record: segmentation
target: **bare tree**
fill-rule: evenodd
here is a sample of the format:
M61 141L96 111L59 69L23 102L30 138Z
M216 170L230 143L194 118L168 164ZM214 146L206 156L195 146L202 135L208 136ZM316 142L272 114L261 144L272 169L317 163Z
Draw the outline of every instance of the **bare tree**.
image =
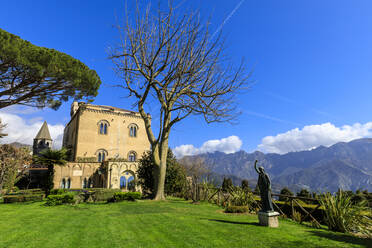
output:
M156 200L164 199L164 185L169 135L172 127L178 122L191 115L201 115L207 123L216 122L233 121L238 114L234 102L236 94L248 85L248 76L242 62L234 71L233 65L229 64L223 53L224 45L220 34L216 36L210 33L209 24L202 24L199 16L199 12L185 11L173 6L170 1L165 11L161 10L160 3L155 15L149 4L145 10L141 12L138 2L136 11L132 20L127 11L125 25L118 27L121 37L121 42L118 47L111 49L109 57L114 64L117 74L124 80L124 84L119 86L129 91L129 96L133 96L137 99L134 104L143 118L148 138L152 148L155 165ZM151 117L147 109L149 103L153 106L158 103L160 126L159 130L156 134L151 125Z
M194 159L184 158L179 162L183 165L185 169L188 176L191 177L191 191L192 199L195 203L196 202L200 201L200 191L199 193L200 188L199 185L202 178L206 178L210 175L210 171L202 158L198 157Z

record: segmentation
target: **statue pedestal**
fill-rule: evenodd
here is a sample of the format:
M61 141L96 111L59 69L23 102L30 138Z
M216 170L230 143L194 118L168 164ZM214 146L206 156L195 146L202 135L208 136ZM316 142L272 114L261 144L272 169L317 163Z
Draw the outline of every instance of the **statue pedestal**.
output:
M274 211L272 212L260 212L262 211L258 212L259 224L263 226L266 226L275 228L279 227L279 225L278 216L280 215L279 213Z

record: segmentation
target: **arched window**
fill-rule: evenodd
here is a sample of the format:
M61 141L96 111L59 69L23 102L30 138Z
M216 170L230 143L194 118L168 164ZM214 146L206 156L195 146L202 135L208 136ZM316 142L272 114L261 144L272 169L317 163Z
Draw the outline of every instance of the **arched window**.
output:
M61 187L62 189L66 188L66 180L63 178L61 182Z
M137 137L137 133L138 127L136 124L133 123L128 126L129 130L129 136L132 137Z
M102 162L105 161L107 154L107 152L105 150L101 149L96 152L98 162Z
M88 188L92 188L93 184L92 186L92 180L90 177L88 180L88 185L87 186Z
M66 187L64 188L70 189L71 183L71 179L69 178L68 177Z
M136 161L136 153L134 151L130 151L128 155L128 160L132 162L135 161Z
M104 120L102 120L98 122L99 132L99 134L105 134L105 136L108 132L108 128L109 124L108 121Z
M87 178L84 178L83 183L83 188L87 188L88 183Z

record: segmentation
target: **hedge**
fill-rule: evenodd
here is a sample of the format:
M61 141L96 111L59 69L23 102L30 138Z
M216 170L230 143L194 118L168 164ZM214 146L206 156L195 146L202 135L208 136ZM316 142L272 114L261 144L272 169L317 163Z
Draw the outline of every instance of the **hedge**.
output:
M5 195L21 195L38 194L42 194L45 192L41 189L29 189L25 190L21 190L12 192L9 192Z
M50 191L50 195L59 195L64 194L68 192L68 189L53 189Z
M113 196L112 200L109 200L113 202L118 202L126 200L129 201L135 201L137 199L141 199L142 196L140 192L116 192Z
M17 195L7 195L3 196L4 203L25 202L31 202L42 201L44 197L44 194L19 194Z
M248 206L227 206L225 209L225 213L244 213L248 212L249 209Z
M54 195L50 195L47 197L47 201L46 201L45 205L50 206L54 206L58 205L74 203L75 202L74 198L74 194L70 193L66 193L64 194Z

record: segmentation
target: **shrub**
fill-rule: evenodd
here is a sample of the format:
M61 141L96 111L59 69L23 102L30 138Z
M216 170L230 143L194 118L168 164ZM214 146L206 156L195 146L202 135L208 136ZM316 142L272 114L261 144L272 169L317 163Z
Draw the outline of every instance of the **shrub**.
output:
M319 197L319 201L325 210L325 221L329 229L334 231L345 232L357 232L368 233L371 231L367 228L372 225L371 221L368 217L363 214L363 211L366 211L366 202L364 201L354 204L351 197L339 191L337 194L333 195L330 193L325 194Z
M301 213L295 210L294 209L292 216L292 220L293 220L300 223L302 219L302 217Z
M233 186L232 179L230 178L226 178L224 177L222 184L222 186L221 187L223 192L229 192L230 190Z
M44 196L43 194L20 194L16 195L6 195L3 197L4 201L4 203L24 202L29 202L42 201Z
M246 192L250 192L251 191L249 187L249 183L248 180L244 179L245 180L242 180L241 184L241 188Z
M6 195L22 195L37 194L43 194L43 191L40 189L28 189L26 190L21 190L7 193Z
M293 196L293 193L286 187L284 187L280 192L281 195L284 195ZM284 196L280 196L279 199L279 201L289 201L289 198Z
M54 206L58 205L74 203L74 195L71 193L64 193L66 194L54 195L49 195L45 204L48 206Z
M94 202L107 201L113 198L115 193L119 193L120 191L120 189L94 189L93 191L96 193L92 194L92 199ZM89 191L91 191L90 189Z
M225 213L245 213L249 211L247 210L249 210L247 206L227 206L225 210Z
M69 191L66 189L52 189L50 192L51 195L59 195L67 193Z
M233 187L230 193L231 195L231 197L229 203L229 205L236 206L244 206L248 207L249 211L252 212L253 212L259 207L256 201L255 201L253 193L249 192L246 191L241 188L237 187Z
M118 202L126 200L131 201L135 201L136 199L140 199L142 195L141 194L140 192L116 192L113 197L112 200L114 202Z

